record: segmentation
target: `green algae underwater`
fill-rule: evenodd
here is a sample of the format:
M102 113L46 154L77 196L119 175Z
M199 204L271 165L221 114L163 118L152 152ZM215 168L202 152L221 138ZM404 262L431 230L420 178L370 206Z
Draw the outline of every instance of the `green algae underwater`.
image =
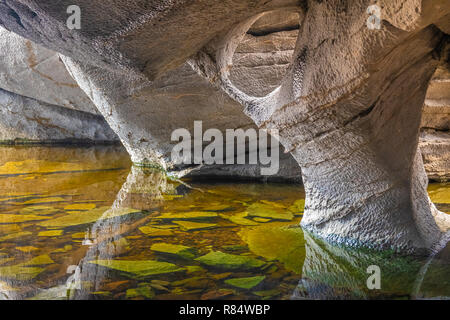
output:
M119 146L95 147L0 147L0 299L193 299L431 299L450 298L450 247L432 259L400 256L390 252L372 252L332 246L302 231L299 226L304 210L304 190L300 185L263 183L178 181L168 178L160 171L133 167L126 152ZM429 196L440 210L450 213L450 185L429 184ZM369 290L366 283L368 276L367 267L371 265L379 265L381 272L381 290Z

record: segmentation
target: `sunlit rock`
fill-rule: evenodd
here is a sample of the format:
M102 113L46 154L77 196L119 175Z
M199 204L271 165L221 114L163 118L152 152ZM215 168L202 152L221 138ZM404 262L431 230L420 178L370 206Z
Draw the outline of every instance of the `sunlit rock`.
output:
M441 67L436 72L430 82L427 92L422 118L422 130L419 144L422 155L425 168L430 179L438 181L448 181L450 178L450 88L450 73L447 68Z
M250 27L258 19L257 15L234 26L226 33L220 34L190 60L192 66L201 74L245 106L245 111L260 128L279 130L279 138L285 149L291 152L301 167L306 196L306 204L301 226L328 241L354 247L366 247L427 254L440 249L449 237L450 219L434 207L426 193L427 180L418 146L421 112L429 82L438 66L447 64L447 38L443 32L431 23L448 20L450 6L435 0L436 6L426 6L418 0L385 3L379 29L367 27L367 3L361 1L348 6L338 1L314 2L305 10L291 66L283 79L280 87L263 97L256 97L243 91L232 81L230 68L234 52Z
M66 69L59 57L58 53L47 49L32 42L12 32L0 27L0 88L18 95L30 98L52 105L94 114L98 114L97 110L86 94L81 90Z
M156 106L158 94L165 93L161 84L177 71L182 84L195 77L189 69L184 73L179 71L189 66L205 79L205 85L219 96L225 93L244 106L244 110L257 126L272 131L278 130L280 142L293 156L301 168L306 194L306 201L302 226L327 241L349 246L425 254L436 252L449 240L450 219L434 207L426 193L427 179L418 144L421 115L428 84L438 66L446 66L448 61L448 21L450 10L449 2L442 0L381 1L378 25L369 25L367 10L371 2L362 0L349 3L338 0L308 2L287 0L260 2L240 2L226 0L206 5L201 1L152 2L148 6L136 3L124 7L121 3L108 4L89 1L79 1L90 18L80 30L66 29L65 2L31 1L24 5L16 0L0 4L0 22L9 29L64 54L66 63L77 82L90 97L137 162L143 159L167 169L168 139L156 137L162 120L171 125L170 117L180 114L176 104L165 104L153 110L141 109L135 114L136 104ZM252 25L266 12L281 9L300 14L301 25L292 61L278 88L264 96L256 96L233 83L232 70L234 53ZM200 108L183 113L187 122L190 114L205 115ZM150 133L146 128L153 119L157 130ZM227 110L218 116L235 114ZM172 127L164 126L164 132L171 132ZM176 106L169 110L166 105Z

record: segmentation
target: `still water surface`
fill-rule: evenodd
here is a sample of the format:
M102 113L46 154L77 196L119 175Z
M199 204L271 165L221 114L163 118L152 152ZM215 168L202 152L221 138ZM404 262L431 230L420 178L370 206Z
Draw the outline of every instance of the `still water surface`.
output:
M305 233L298 226L304 210L304 191L300 185L249 183L211 183L171 180L158 171L132 167L128 155L121 147L64 148L30 147L0 147L0 299L305 299L383 299L450 298L450 251L448 247L434 259L401 257L389 252L377 253L331 246ZM433 184L429 188L430 197L442 211L450 213L450 186ZM366 283L369 276L366 271L369 264L381 267L381 290L368 290Z

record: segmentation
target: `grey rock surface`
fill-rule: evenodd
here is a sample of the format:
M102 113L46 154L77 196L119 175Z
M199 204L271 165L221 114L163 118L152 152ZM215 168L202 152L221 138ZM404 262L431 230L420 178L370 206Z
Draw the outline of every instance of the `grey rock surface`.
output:
M133 162L138 165L162 167L176 175L183 175L189 173L193 176L204 175L241 178L267 179L260 174L260 165L205 165L187 168L173 164L171 157L172 149L179 141L171 141L172 131L183 127L194 134L194 121L202 120L203 132L210 128L217 129L224 133L226 129L240 128L244 130L257 127L243 114L242 107L193 71L187 64L167 74L158 80L151 83L141 78L136 78L131 75L125 78L122 74L76 62L68 58L64 58L66 65L82 89L89 94L99 110L119 137L129 153ZM280 150L280 170L277 175L266 177L270 180L285 180L300 181L299 167L290 154L283 155L284 150Z
M422 116L422 129L419 146L421 151L425 168L429 178L436 181L450 181L450 72L445 67L438 68L430 82L428 89Z
M69 74L59 57L59 54L35 44L29 40L23 38L18 35L0 27L0 88L17 94L35 99L46 103L63 107L95 114L99 114L97 110L90 100L79 87Z
M425 168L429 178L436 181L445 182L450 181L450 132L446 131L446 132L430 130L424 130L421 134L420 142L419 146L421 151Z
M429 199L426 191L427 179L418 147L421 112L429 81L440 63L436 53L443 53L441 59L445 60L445 50L439 51L449 38L431 24L449 16L450 5L440 1L431 1L426 4L419 1L407 1L383 2L383 21L378 31L368 28L365 14L369 1L353 1L351 6L338 1L309 3L300 31L292 63L280 87L263 97L256 97L240 90L230 77L229 67L232 63L234 52L248 29L258 17L244 21L212 41L190 61L196 70L245 106L246 112L259 127L279 130L280 141L294 156L301 167L306 194L305 213L302 222L303 228L328 241L356 247L363 246L379 249L392 249L404 252L426 253L439 250L449 237L450 218L436 209Z
M287 9L300 10L298 0L264 0L250 1L222 0L218 1L200 0L187 2L183 0L143 0L133 1L115 0L106 2L87 0L77 0L75 4L80 7L82 14L81 30L67 28L68 17L67 8L75 2L71 0L64 0L56 2L52 0L32 0L28 1L6 0L0 4L0 24L13 31L37 43L80 61L85 61L97 66L108 68L120 67L130 72L138 74L144 73L148 78L153 79L183 64L187 58L194 54L210 40L218 34L225 31L231 26L256 14L274 10Z
M146 140L144 115L151 112L131 113L137 102L154 106L157 102L153 90L163 89L157 83L188 61L189 65L208 81L244 106L245 112L257 126L269 130L278 130L280 141L301 166L306 195L305 213L302 222L303 228L328 241L354 247L364 246L376 249L390 249L406 253L429 254L438 251L449 240L450 218L434 208L426 192L428 181L418 146L421 115L428 84L437 67L446 63L449 43L445 21L450 18L450 5L447 0L385 0L379 2L382 16L378 30L367 26L369 0L293 1L289 0L247 1L141 1L126 4L120 0L106 3L84 0L78 2L83 9L85 25L81 30L68 30L65 25L68 1L30 0L26 2L8 0L0 5L0 23L20 34L70 57L66 61L78 83L91 98L110 124L126 145L128 135ZM266 95L258 97L239 89L231 77L234 54L242 38L263 13L281 8L299 13L302 23L293 58L279 87ZM150 139L146 149L153 150L152 161L164 160L166 146L157 139ZM152 117L159 120L160 115L157 110ZM127 149L132 150L134 146L130 142Z
M116 140L116 135L109 127L101 116L52 105L33 99L25 97L0 89L0 140L3 143L20 143L43 142L48 143L63 142L102 143Z

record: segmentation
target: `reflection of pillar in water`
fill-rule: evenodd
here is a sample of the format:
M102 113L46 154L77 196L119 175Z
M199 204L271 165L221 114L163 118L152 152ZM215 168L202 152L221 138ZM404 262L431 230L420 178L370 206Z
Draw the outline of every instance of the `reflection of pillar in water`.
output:
M305 231L306 256L303 268L302 278L291 299L355 299L411 297L416 280L420 273L421 268L425 265L424 259L410 256L401 256L389 251L372 251L333 246L328 243L315 238ZM370 290L367 286L367 280L373 274L366 272L370 266L378 266L381 271L381 290Z

